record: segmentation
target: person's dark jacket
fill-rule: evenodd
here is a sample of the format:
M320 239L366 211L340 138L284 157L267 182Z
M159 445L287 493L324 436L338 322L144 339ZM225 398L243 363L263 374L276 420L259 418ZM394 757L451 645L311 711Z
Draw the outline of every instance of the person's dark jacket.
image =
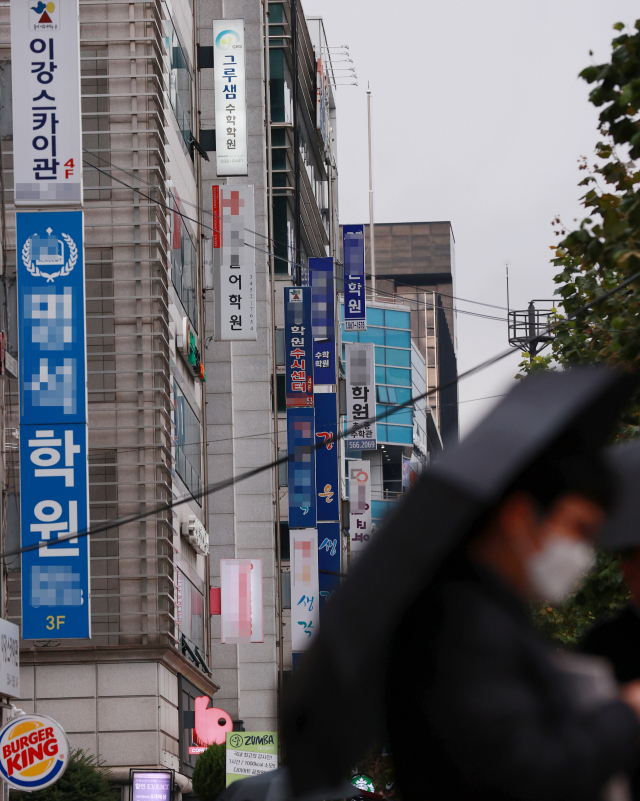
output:
M612 662L617 680L622 684L640 678L640 612L628 605L618 616L596 624L586 636L582 646L583 652L594 655L606 657Z
M531 626L525 606L496 578L459 555L451 557L403 620L394 639L387 679L388 730L403 801L458 801L593 801L600 799L603 786L615 774L632 770L637 758L640 726L629 706L619 701L603 702L589 712L579 708L573 698L568 677L554 664L553 647Z

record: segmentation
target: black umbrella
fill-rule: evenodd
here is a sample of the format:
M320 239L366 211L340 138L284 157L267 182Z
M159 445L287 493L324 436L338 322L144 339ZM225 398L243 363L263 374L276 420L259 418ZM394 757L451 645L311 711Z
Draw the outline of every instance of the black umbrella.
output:
M600 534L599 545L606 551L622 551L640 548L640 441L633 441L606 450L606 460L614 472L618 480L618 495L615 505Z

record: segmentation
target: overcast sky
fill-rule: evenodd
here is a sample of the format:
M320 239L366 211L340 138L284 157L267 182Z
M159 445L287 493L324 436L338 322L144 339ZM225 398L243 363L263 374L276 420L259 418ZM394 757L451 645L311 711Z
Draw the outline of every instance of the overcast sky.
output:
M373 97L375 222L451 220L456 241L456 295L465 298L506 307L505 262L509 262L511 308L526 308L530 299L550 298L554 292L551 219L558 213L567 225L581 214L578 157L592 156L597 137L597 111L588 101L589 86L576 76L587 65L608 60L615 21L633 24L640 10L633 0L449 0L408 0L397 4L375 0L301 0L306 15L322 15L331 47L347 44L354 63L335 63L336 68L356 66L359 86L340 86L337 95L340 222L368 222L366 87L369 80ZM505 317L505 323L458 314L458 365L460 373L507 347L506 312L459 302L459 308ZM474 400L505 392L517 371L517 354L459 384L462 435L498 400Z

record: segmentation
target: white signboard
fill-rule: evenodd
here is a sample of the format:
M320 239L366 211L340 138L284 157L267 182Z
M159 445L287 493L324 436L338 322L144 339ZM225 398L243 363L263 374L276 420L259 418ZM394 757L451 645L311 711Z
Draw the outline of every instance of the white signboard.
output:
M15 698L20 697L19 643L19 626L0 618L0 695Z
M350 560L352 564L360 555L371 539L372 530L371 509L371 462L358 460L349 460L347 463L349 483L349 500Z
M15 202L16 206L31 205L37 206L78 205L82 203L82 146L80 104L79 0L58 0L31 2L11 0L11 37Z
M216 127L216 167L218 176L248 175L248 170L245 54L244 19L213 20L215 121Z
M345 438L347 452L357 450L376 450L376 423L372 421L376 414L374 345L370 343L345 343L347 415L347 431L349 432ZM353 432L354 426L360 426Z
M290 529L291 593L292 652L301 652L307 649L319 626L319 586L317 529Z
M221 643L243 644L264 642L262 559L220 559L221 601Z
M212 187L213 217L214 297L215 314L214 341L257 340L255 250L255 219L253 186L215 185Z

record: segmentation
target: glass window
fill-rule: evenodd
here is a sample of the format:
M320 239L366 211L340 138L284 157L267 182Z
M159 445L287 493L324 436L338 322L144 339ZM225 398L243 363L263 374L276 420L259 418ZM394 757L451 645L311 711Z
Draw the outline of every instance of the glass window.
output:
M385 348L379 347L375 347L375 363L381 365L385 365Z
M175 28L171 20L167 18L164 22L165 34L165 46L169 62L169 99L185 143L187 147L191 149L192 103L192 77L188 61L182 48Z
M411 387L411 371L399 368L391 367L386 368L387 383L402 386Z
M387 432L387 426L383 424L377 424L377 440L380 441L384 441L384 442L388 441Z
M343 342L358 342L358 332L350 331L344 331L342 334L342 338Z
M384 345L384 328L369 328L365 331L359 332L359 341L363 343L373 343L379 345Z
M411 367L411 354L410 350L403 350L388 348L386 355L386 364L401 367Z
M403 403L408 402L412 397L411 393L411 389L407 388L408 389L400 388L395 388L395 392L397 397L397 403Z
M395 347L410 348L411 344L410 333L409 331L402 331L387 329L386 332L386 344Z
M410 329L410 313L408 312L391 310L385 310L385 324L387 327L394 328Z
M387 423L391 423L411 426L413 423L413 415L412 408L406 408L395 410L389 415L386 421Z
M366 320L368 325L379 326L384 326L384 310L375 308L368 307L366 310Z
M376 366L375 369L375 384L386 384L386 371L384 367Z
M175 289L191 322L196 330L198 330L198 313L196 279L197 254L195 246L184 221L178 212L178 205L173 198L170 202L174 209L171 215L171 239L172 281Z
M199 493L201 488L200 472L201 468L201 429L200 424L191 407L175 381L174 383L176 443L176 471L187 487L194 494ZM201 500L196 501L201 505Z
M387 428L388 441L407 444L412 444L413 440L413 432L412 428L408 427L393 425L388 425Z
M394 404L398 403L397 391L396 387L387 387L387 392L390 404Z
M379 385L377 388L378 401L381 403L388 403L389 401L387 387Z
M178 628L188 639L201 650L204 651L204 637L203 618L204 600L202 595L186 576L178 568L177 573L177 587L176 610Z

